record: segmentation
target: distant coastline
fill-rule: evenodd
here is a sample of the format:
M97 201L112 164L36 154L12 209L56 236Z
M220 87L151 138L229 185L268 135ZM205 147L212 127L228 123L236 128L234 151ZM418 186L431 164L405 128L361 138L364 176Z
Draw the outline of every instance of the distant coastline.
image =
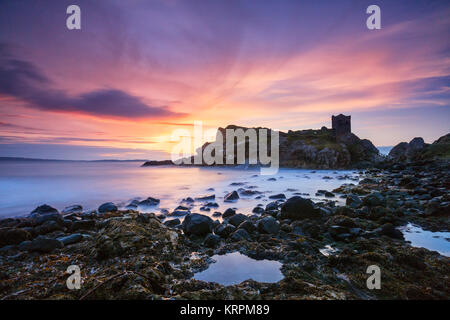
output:
M113 159L109 159L89 160L75 160L55 159L44 159L34 158L14 157L0 157L0 161L37 161L58 162L144 162L149 160L141 159L123 160Z

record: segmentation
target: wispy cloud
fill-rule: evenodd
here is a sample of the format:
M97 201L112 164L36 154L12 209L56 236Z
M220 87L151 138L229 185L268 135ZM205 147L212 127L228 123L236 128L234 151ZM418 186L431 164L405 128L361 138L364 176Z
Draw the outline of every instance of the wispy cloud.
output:
M68 95L65 91L54 89L50 80L35 66L30 62L18 59L14 57L8 52L8 48L6 44L0 44L0 95L10 96L25 101L29 107L47 111L78 113L87 114L102 117L135 118L160 118L180 116L184 114L170 111L167 106L153 106L146 104L138 97L129 94L119 89L101 89L88 92L75 96Z

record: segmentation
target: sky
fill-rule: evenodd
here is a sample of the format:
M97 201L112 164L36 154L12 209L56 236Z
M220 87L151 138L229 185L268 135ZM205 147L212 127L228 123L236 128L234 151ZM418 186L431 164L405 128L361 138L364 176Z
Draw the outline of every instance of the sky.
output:
M376 146L388 146L420 136L430 143L449 132L450 114L450 5L448 1L416 0L377 1L351 0L332 1L266 0L162 0L158 1L118 0L53 0L1 0L0 5L0 157L8 156L57 159L168 159L175 143L170 137L176 129L192 130L194 121L202 121L204 129L212 130L232 124L244 126L261 126L285 131L331 126L331 115L341 113L352 116L352 131L360 137L370 139ZM368 30L366 8L373 3L381 7L381 30ZM81 31L66 28L67 6L77 4L81 10Z

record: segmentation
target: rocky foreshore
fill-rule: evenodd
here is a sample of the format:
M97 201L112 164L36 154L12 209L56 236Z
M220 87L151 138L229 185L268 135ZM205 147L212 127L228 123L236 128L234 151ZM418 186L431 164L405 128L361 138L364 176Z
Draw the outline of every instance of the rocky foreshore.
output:
M394 164L381 169L372 169L360 173L361 180L356 184L346 184L334 190L318 191L328 193L330 199L315 203L300 196L285 199L284 195L273 195L270 203L255 208L252 213L227 210L223 212L216 211L213 217L190 212L181 219L166 220L164 215L138 212L134 209L120 210L112 203L103 204L94 212L84 212L82 207L77 205L66 208L61 212L47 205L37 207L27 218L9 218L0 221L0 299L450 299L450 258L423 248L412 247L397 228L410 222L428 230L450 232L449 162L431 162L426 163ZM265 259L281 261L284 278L276 283L265 283L249 280L236 285L227 286L193 279L193 274L209 267L211 256L237 251L257 260ZM368 290L366 268L371 265L378 265L382 273L381 290ZM71 265L80 266L82 281L80 290L70 290L66 287L67 269ZM179 211L194 201L211 201L211 199L184 199ZM346 206L338 206L332 197L346 198ZM146 201L156 203L160 200L149 197Z

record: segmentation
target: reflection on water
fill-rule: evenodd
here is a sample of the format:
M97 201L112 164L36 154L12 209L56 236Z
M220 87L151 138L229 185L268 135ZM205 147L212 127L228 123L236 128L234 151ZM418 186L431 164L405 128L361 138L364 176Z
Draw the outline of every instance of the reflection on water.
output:
M269 260L258 260L252 259L238 252L234 252L223 255L215 255L211 258L217 262L211 264L208 269L205 270L194 275L194 279L210 282L214 282L225 285L229 285L238 284L246 280L251 279L260 282L272 283L280 281L283 277L280 269L282 265L281 262Z
M436 251L445 256L450 257L450 232L433 232L424 230L417 226L409 224L404 227L400 228L404 236L406 241L410 241L412 246L417 247L422 247L434 251Z
M69 205L80 204L86 209L95 209L102 203L111 201L123 206L133 199L152 197L161 199L159 206L148 208L142 211L157 212L164 208L171 211L180 204L180 200L187 197L215 194L219 207L203 213L212 215L216 211L223 211L229 207L234 207L248 215L257 204L265 205L272 200L268 198L271 194L283 193L288 197L301 193L308 193L313 200L324 199L320 196L314 196L318 189L331 190L345 183L358 183L347 178L356 178L356 172L348 171L281 169L275 176L261 176L258 169L210 168L166 166L168 167L140 167L141 162L63 162L41 161L0 161L0 217L26 215L37 206L46 203L60 210ZM243 196L238 201L231 203L223 202L224 194L240 188L261 192L257 200L258 194ZM198 212L201 203L195 202L193 210ZM346 178L339 180L338 176L346 176ZM232 183L242 183L242 185L229 185ZM323 177L331 177L334 179L323 179ZM337 197L332 200L343 201ZM214 187L214 191L207 190Z

